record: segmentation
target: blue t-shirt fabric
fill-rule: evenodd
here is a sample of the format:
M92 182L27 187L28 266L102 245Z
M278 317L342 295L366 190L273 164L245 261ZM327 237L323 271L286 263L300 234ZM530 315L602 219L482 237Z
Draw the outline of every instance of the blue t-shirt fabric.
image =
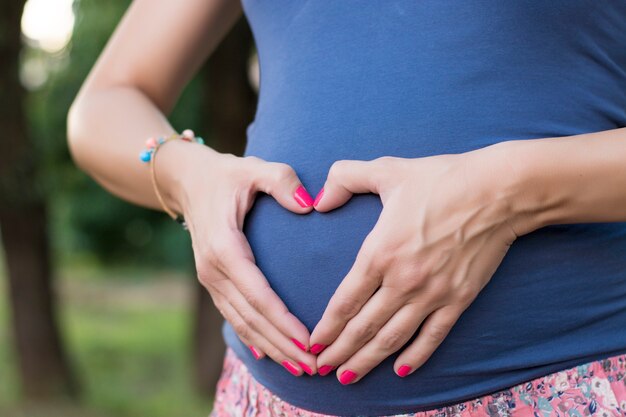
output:
M253 31L260 61L260 94L255 119L248 127L246 154L290 164L313 196L319 191L333 162L342 159L366 160L386 155L410 158L469 151L506 140L557 137L626 127L626 2L581 0L464 0L323 1L243 0L244 13ZM225 340L246 365L254 378L288 403L316 412L344 416L396 414L427 410L468 400L587 362L626 352L626 222L547 225L514 241L500 267L427 362L407 378L399 378L392 367L400 351L387 358L360 381L343 387L333 374L295 377L268 357L257 362L227 322L222 329ZM331 212L300 215L287 211L268 195L260 194L245 220L244 229L259 267L286 305L312 332L331 296L352 265L363 239L375 224L383 206L375 194L355 195L347 204Z

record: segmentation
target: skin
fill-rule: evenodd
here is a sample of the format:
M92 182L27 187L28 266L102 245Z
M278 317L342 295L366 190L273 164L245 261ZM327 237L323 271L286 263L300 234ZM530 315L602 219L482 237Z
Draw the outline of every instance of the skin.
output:
M466 153L411 159L383 157L370 161L337 161L329 171L323 194L314 210L326 212L344 205L354 193L379 193L384 207L378 222L365 240L353 266L333 296L312 334L283 304L255 264L254 257L242 231L243 220L259 191L270 195L287 210L305 215L314 208L299 205L293 195L301 183L293 169L286 164L219 153L206 146L174 140L161 148L155 161L157 182L169 208L184 215L189 226L198 277L227 321L231 323L243 342L256 348L260 360L266 356L279 363L289 360L299 377L305 368L313 374L323 365L337 366L337 379L349 369L357 374L349 383L356 383L385 358L397 351L422 326L415 341L403 350L393 366L397 373L402 365L408 365L412 372L425 362L446 337L454 323L485 286L517 237L550 224L585 222L626 221L626 128L575 136L503 142ZM134 0L83 85L68 114L68 146L76 164L114 195L140 206L162 210L151 185L148 167L137 160L147 138L176 132L166 119L183 89L241 14L241 4L225 0L172 2L168 0ZM299 349L293 338L306 347L329 346L317 355Z

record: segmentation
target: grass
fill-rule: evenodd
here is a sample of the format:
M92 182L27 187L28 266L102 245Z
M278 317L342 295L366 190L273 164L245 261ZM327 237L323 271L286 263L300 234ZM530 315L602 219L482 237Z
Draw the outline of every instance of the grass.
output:
M59 289L63 305L61 320L65 341L82 386L82 399L80 404L20 404L15 365L11 349L5 279L0 270L0 417L51 417L55 416L108 417L184 417L207 416L211 408L211 399L202 399L195 394L191 384L190 341L191 321L191 281L174 273L152 272L152 279L111 279L96 276L105 273L73 268L60 274ZM116 271L106 271L108 276Z

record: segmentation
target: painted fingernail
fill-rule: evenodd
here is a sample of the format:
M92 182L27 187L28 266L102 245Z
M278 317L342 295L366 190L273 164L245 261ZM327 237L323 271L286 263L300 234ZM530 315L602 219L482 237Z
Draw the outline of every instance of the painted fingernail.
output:
M282 365L291 373L296 376L298 376L300 375L299 370L297 367L290 362L286 360L284 360L283 362L282 360Z
M304 371L305 372L310 375L313 375L313 373L310 367L306 364L302 362L297 362Z
M344 370L341 374L339 379L341 383L345 385L350 383L356 379L357 375L354 371L348 370Z
M254 346L250 345L248 346L252 353L256 360L257 358L257 361L260 357L260 355Z
M306 352L307 352L307 348L306 345L305 345L296 339L294 338L291 339L294 344L303 351Z
M327 346L328 345L319 344L317 343L310 347L310 353L314 354L318 354L322 352Z
M324 188L322 188L318 193L313 203L313 206L316 206L318 204L322 197L324 193Z
M318 369L318 371L319 375L324 376L326 375L334 369L335 369L335 367L331 365L324 365Z
M300 206L304 207L308 207L312 206L313 202L313 198L310 196L302 184L296 190L294 194L294 198L298 203Z
M410 373L412 368L410 366L406 365L403 365L398 369L397 373L400 377L404 377L408 375Z

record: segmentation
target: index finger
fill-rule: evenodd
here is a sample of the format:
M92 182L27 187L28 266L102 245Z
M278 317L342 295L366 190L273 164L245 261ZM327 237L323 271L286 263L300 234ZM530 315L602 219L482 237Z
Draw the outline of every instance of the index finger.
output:
M311 345L316 347L312 353L320 353L323 348L335 341L350 319L357 314L381 284L383 276L379 268L373 267L368 244L364 242L350 270L335 291L328 304L321 319L315 327L311 336Z
M219 268L233 283L253 308L258 311L281 332L289 337L291 341L303 351L308 351L309 343L309 332L305 325L289 311L287 307L273 289L262 272L255 263L253 255L246 238L242 235L238 237L243 240L243 247L238 245L239 251L233 248L225 253L229 255L221 259Z

